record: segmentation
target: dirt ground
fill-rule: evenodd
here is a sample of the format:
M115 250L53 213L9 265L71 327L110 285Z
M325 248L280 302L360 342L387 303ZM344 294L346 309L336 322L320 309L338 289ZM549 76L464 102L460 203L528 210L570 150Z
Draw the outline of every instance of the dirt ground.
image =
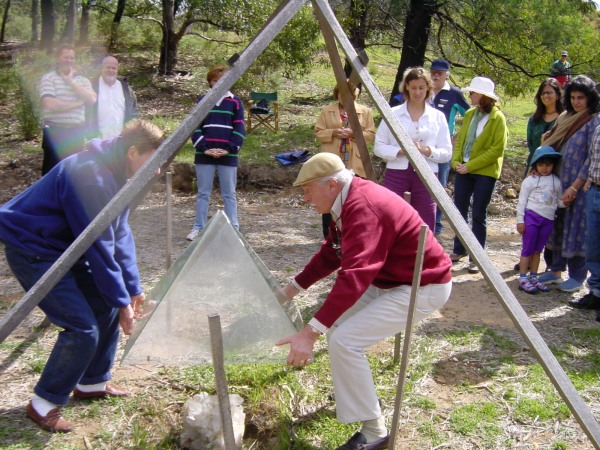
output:
M239 191L239 211L241 231L255 251L281 284L300 270L320 245L320 216L301 202L300 193L291 189ZM517 290L517 274L511 269L518 258L520 243L511 211L514 206L497 196L494 209L498 214L490 217L487 253L548 345L560 348L573 328L588 328L595 325L591 312L571 310L565 303L574 296L553 289L549 294L531 296ZM480 274L468 274L465 261L454 266L454 285L451 298L445 307L420 325L419 332L434 333L447 329L488 326L522 344L522 354L530 354L499 300ZM31 368L32 360L51 347L55 334L31 329L43 318L38 311L30 315L8 339L9 346L0 351L0 382L3 387L0 402L0 417L27 427L33 426L24 417L24 409L38 376ZM166 199L164 190L159 184L132 215L130 221L136 240L140 269L145 286L152 286L165 271ZM476 362L449 357L440 362L436 377L428 386L428 395L439 403L451 405L456 401L456 387L466 382L484 390L489 380ZM172 239L173 261L188 245L185 237L193 224L195 196L176 192L173 198ZM0 308L5 312L23 293L10 273L1 254L0 259ZM143 392L150 380L148 371L127 367L115 367L114 379L127 384L134 394ZM331 284L330 278L319 283L302 295L298 302L303 305L314 305ZM577 449L593 448L575 421L563 425L572 428L570 442ZM545 448L555 435L552 431L529 431L535 435L524 448ZM451 249L453 233L448 225L439 240L447 250ZM17 359L10 350L18 346L29 345L34 338L41 342L21 352ZM221 205L219 195L212 195L211 214ZM476 444L455 444L445 448L478 448ZM410 436L407 430L402 448L410 448ZM87 435L95 430L80 427L78 434ZM390 352L389 345L375 350ZM595 411L599 404L591 404Z

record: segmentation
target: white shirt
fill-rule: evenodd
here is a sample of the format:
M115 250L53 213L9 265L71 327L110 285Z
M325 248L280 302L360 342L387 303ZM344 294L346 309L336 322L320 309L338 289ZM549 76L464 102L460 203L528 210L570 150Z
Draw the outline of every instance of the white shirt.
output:
M555 214L557 207L565 207L564 203L561 201L562 193L562 187L560 179L554 173L547 176L527 176L522 183L517 206L517 223L524 223L525 210L530 210L549 220L554 220Z
M452 145L447 122L443 113L426 104L424 114L416 121L412 120L407 109L407 102L399 106L392 108L394 114L411 139L419 142L421 146L425 147L429 146L432 152L429 157L422 156L427 162L434 173L438 173L438 163L444 163L450 161L452 154ZM377 130L374 147L374 154L387 161L387 169L408 169L409 161L406 156L396 157L401 148L386 123L382 122Z
M101 76L99 80L98 105L98 124L101 137L105 139L119 136L123 128L125 115L125 100L121 83L118 79L112 86L109 86Z

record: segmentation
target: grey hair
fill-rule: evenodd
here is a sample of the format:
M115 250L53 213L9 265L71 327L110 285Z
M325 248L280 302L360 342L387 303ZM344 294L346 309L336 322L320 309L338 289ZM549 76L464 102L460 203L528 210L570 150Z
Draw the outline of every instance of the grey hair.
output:
M339 184L343 186L349 184L354 176L354 172L345 168L331 175L326 176L319 179L318 181L320 184L324 184L328 181L333 179Z

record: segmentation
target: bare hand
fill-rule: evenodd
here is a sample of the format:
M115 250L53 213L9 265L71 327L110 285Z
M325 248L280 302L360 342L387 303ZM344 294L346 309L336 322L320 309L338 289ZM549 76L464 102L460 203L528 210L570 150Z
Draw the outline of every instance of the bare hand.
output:
M119 309L119 323L125 335L129 335L132 333L134 326L134 312L132 307L133 306L129 305L125 307Z
M427 157L431 156L431 150L429 146L423 146L419 141L415 141L414 143L420 153Z
M320 335L312 331L311 326L305 326L302 330L293 335L280 340L275 344L279 346L287 344L292 344L287 359L287 364L294 366L304 366L311 363L313 356L313 350L314 344Z
M220 157L228 155L229 153L228 151L223 149L217 148L212 148L204 152L204 154L210 156L214 158L220 158Z
M455 169L456 172L460 174L465 174L469 173L469 172L465 163L461 163L463 164L458 164Z
M585 183L583 187L582 188L584 192L587 192L591 187L592 183L590 179L588 179Z
M131 304L134 314L134 318L138 319L143 317L144 313L143 314L144 303L146 299L145 293L143 292L139 294L131 297Z
M342 139L346 139L350 136L351 130L350 128L343 127L335 130L334 129L333 135L337 138Z
M276 294L278 299L283 302L291 301L295 295L299 292L293 285L289 284L288 284L283 288L279 290L278 290Z
M71 84L73 83L73 78L75 74L75 71L71 66L68 73L61 73L61 76L66 83L70 85Z
M525 231L525 224L523 223L517 223L517 230L519 234L523 235Z
M567 188L563 193L562 197L561 199L566 206L570 204L575 201L577 194L578 193L569 188Z

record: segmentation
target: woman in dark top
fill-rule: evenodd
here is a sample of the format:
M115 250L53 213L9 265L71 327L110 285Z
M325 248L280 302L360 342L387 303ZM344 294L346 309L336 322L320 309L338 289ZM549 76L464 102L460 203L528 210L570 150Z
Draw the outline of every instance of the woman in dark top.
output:
M536 105L536 109L533 115L529 119L527 127L527 143L529 152L527 160L524 178L528 175L528 170L532 156L535 151L541 144L541 139L542 135L551 129L555 122L558 116L564 109L562 101L562 88L556 79L552 78L546 78L540 85L534 98L534 102Z

